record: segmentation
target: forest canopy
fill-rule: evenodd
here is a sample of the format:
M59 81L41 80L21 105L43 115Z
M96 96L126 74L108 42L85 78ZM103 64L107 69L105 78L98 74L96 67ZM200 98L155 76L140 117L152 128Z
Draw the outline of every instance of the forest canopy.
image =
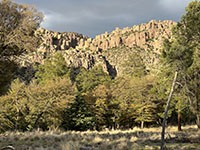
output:
M200 2L196 1L191 2L186 8L186 13L182 16L180 21L172 29L172 38L163 40L162 49L159 57L161 66L156 74L152 73L145 64L144 56L140 55L137 51L130 53L128 58L122 62L123 70L121 74L115 77L111 77L100 64L87 68L70 66L66 61L66 53L58 50L53 55L47 55L43 62L34 64L31 78L28 80L22 75L19 77L16 72L20 72L21 66L16 61L18 57L31 52L37 53L37 49L41 41L40 37L35 35L35 32L39 27L42 20L42 14L33 7L22 4L18 4L9 0L2 0L0 3L0 132L4 132L10 130L16 130L27 131L39 128L46 130L54 128L60 128L68 130L77 130L81 131L88 130L101 130L106 128L123 129L132 128L135 126L145 127L152 126L160 126L164 115L164 110L172 81L174 72L178 71L178 77L169 111L167 122L173 124L177 124L180 117L184 123L195 123L200 129L200 48L199 42L200 36L200 14ZM122 47L117 47L115 52L121 52ZM111 64L106 63L107 66Z

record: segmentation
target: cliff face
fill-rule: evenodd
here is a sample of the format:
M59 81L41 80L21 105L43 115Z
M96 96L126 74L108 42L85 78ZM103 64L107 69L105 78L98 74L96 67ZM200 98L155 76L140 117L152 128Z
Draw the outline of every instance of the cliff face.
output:
M160 43L161 45L163 37L166 38L170 38L171 36L170 30L172 26L176 24L175 22L171 21L157 21L153 20L147 23L136 26L135 24L132 28L127 27L123 29L119 29L118 27L113 31L109 34L110 33L106 32L103 34L99 35L94 39L81 39L78 44L77 49L87 49L95 50L98 48L103 50L107 50L111 48L118 47L123 44L124 45L131 48L137 46L141 47L142 48L147 49L149 45L154 47L155 50L160 48Z
M31 55L29 54L21 57L22 66L36 62L42 63L44 59L48 55L53 55L57 51L62 51L68 64L73 67L84 67L89 69L96 65L100 65L103 67L104 71L109 73L113 78L117 75L122 74L122 69L124 61L128 59L131 54L137 52L143 59L145 63L147 68L151 71L156 70L159 59L159 54L162 44L163 38L171 38L171 34L170 30L176 23L172 21L157 21L153 20L147 23L135 26L131 28L127 27L123 29L116 28L115 30L110 33L106 32L103 34L97 36L93 39L82 35L77 33L62 33L50 31L45 29L41 28L37 30L36 35L41 38L42 42L37 52Z

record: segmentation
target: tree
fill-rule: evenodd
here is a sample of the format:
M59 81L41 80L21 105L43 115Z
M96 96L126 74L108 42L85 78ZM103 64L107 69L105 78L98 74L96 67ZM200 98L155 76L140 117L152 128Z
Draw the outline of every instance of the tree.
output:
M142 78L133 78L131 82L132 82L133 96L134 101L133 102L131 105L132 105L132 109L134 110L135 117L135 121L141 123L141 128L143 128L145 122L155 122L157 119L158 118L157 113L157 105L155 100L150 91L153 87L153 83L154 79L152 76L148 75L149 76L145 76Z
M0 91L0 94L4 94L8 85L13 77L17 67L16 68L17 65L15 61L17 56L20 56L22 53L36 50L36 49L39 44L39 38L35 35L35 31L39 26L42 20L42 14L39 12L33 7L23 4L18 4L9 0L2 0L0 3L0 80L0 86L2 89L2 91Z
M133 126L135 118L135 114L133 113L133 109L131 109L131 103L132 105L134 101L133 94L135 92L131 87L132 84L134 84L135 83L130 83L131 77L127 76L123 76L121 77L117 77L114 81L113 85L112 86L112 95L114 100L118 103L119 107L119 108L116 114L116 118L117 126L124 129L126 128L130 128Z
M101 84L94 88L94 89L91 93L91 97L85 101L89 102L88 103L92 111L95 115L97 128L98 129L102 128L103 126L109 128L115 128L116 122L117 113L118 109L118 103L114 100L112 96L111 85L107 84Z
M61 52L57 52L51 57L47 57L49 58L45 59L44 64L41 64L35 67L35 70L37 70L35 77L37 82L43 84L47 81L58 77L62 77L64 76L69 77L70 75L70 68L68 67L64 57L63 56Z
M5 94L8 90L9 88L9 84L14 77L15 73L15 72L18 68L18 66L14 61L10 60L1 60L0 58L0 95L1 95Z
M166 105L167 98L170 93L171 84L173 81L173 75L172 68L168 65L170 64L164 64L160 69L160 71L154 82L153 87L151 90L151 91L153 98L153 99L157 100L158 107L157 108L157 115L159 116L159 120L156 122L159 124L161 124L162 120L160 120L164 118L164 113ZM175 118L179 112L180 110L184 109L183 98L185 98L181 90L180 85L176 84L176 86L175 90L173 94L174 95L172 98L171 103L169 108L167 117L167 121L176 121L177 118Z
M154 122L157 117L155 114L157 106L153 100L154 100L149 92L150 90L153 86L153 82L154 80L153 76L148 75L148 72L142 58L138 53L134 52L132 52L128 58L123 64L123 73L124 75L115 79L115 82L113 90L113 94L119 103L119 108L120 106L119 113L120 115L118 119L120 126L123 126L123 128L129 127L133 126L134 122L138 122L140 123L142 128L143 128L144 122Z
M125 76L123 77L119 77L115 79L115 82L112 87L112 95L116 102L118 102L119 106L117 118L117 122L120 127L123 128L129 128L133 126L134 124L139 123L143 129L144 123L145 122L155 122L158 117L157 112L158 104L157 99L153 96L153 92L151 92L153 85L154 81L154 77L150 75L145 75L147 76L139 77L135 76L129 77Z
M11 56L18 56L24 52L27 51L34 51L35 49L38 45L38 39L34 34L35 31L39 26L42 20L42 14L38 12L35 8L24 4L18 4L9 0L2 0L0 3L0 52L0 56L5 58L9 58Z
M123 62L125 63L122 64L123 68L123 71L122 71L124 75L139 77L141 77L147 74L146 66L145 65L142 58L141 57L137 52L132 52L129 56L127 60Z
M90 130L94 129L95 125L95 115L94 115L89 107L88 103L85 100L83 96L79 93L78 93L76 97L74 102L70 104L70 106L64 110L62 117L62 125L61 127L65 128L63 129L72 130L81 131Z
M81 68L81 70L79 74L77 76L75 80L77 85L78 90L83 93L85 93L91 91L97 86L101 84L107 83L111 82L111 78L108 74L104 72L101 66L96 66L92 68L89 70L84 69L86 68Z
M40 127L44 129L55 128L60 126L62 122L62 115L65 109L69 107L69 104L74 102L76 90L75 85L72 84L70 79L68 78L60 78L59 77L49 80L44 84L38 84L34 82L30 85L27 87L26 92L28 97L29 103L28 102L29 111L29 115L27 115L27 119L29 120L31 128L35 128Z
M12 83L8 94L4 96L0 97L0 108L1 106L0 112L0 116L1 120L0 125L0 131L8 130L9 129L26 130L27 123L25 118L28 112L27 104L28 100L25 92L25 84L20 82L19 79L17 79L12 82Z
M22 131L38 128L46 129L59 127L62 122L62 115L64 111L69 105L71 103L73 103L75 97L76 89L74 85L72 85L70 78L56 78L53 80L49 80L44 84L38 84L33 81L30 85L26 85L22 82L17 79L11 84L11 88L7 95L0 97L0 120L1 118L0 125L0 131L4 131L9 129L24 130Z
M186 14L182 16L181 21L173 28L172 33L173 38L170 40L165 40L163 46L164 44L162 55L165 60L165 62L170 64L172 71L178 71L179 75L178 81L182 88L185 92L184 92L187 97L187 100L189 100L191 110L196 116L196 122L199 129L200 127L200 96L199 98L200 88L200 47L199 43L200 35L200 27L199 29L200 21L200 2L196 0L197 1L190 2L188 6L186 8Z

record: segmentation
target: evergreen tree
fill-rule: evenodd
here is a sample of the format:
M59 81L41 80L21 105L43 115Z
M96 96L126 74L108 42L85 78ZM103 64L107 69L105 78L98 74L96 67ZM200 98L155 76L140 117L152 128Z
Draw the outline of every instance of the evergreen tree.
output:
M81 94L78 94L74 102L70 104L69 108L66 109L63 114L62 119L62 127L65 129L69 130L84 131L90 129L90 130L94 129L95 125L95 116L89 108L89 106L87 102L85 100Z
M85 93L91 91L97 86L101 84L107 83L111 82L111 78L108 74L104 72L101 66L96 66L92 68L89 70L87 70L83 68L82 67L80 73L78 74L75 80L76 80L77 87L78 89L81 93Z
M196 122L199 129L200 127L200 109L199 111L200 106L199 89L200 89L199 85L200 77L200 70L199 66L200 62L200 47L199 43L200 35L199 36L200 28L199 29L200 22L200 2L198 1L194 1L189 3L185 10L186 10L186 14L182 16L181 21L173 28L172 32L173 36L172 40L165 40L164 43L164 48L162 54L163 58L165 59L166 63L169 63L171 67L171 70L175 70L179 72L179 77L178 81L181 85L185 95L187 96L187 100L189 100L191 110L196 116Z
M53 79L57 77L62 77L64 76L69 77L70 75L70 69L67 65L65 59L62 54L61 52L58 52L53 55L55 56L49 57L46 60L45 58L44 64L41 64L35 67L35 68L37 71L35 76L38 83L44 83L49 80Z
M123 67L122 73L123 72L124 75L139 77L146 75L147 73L146 67L141 56L137 53L139 52L132 52L129 56L127 60L126 59L122 65Z
M140 122L142 129L144 125L144 122L155 122L158 117L157 114L157 108L158 106L155 98L153 97L151 92L150 92L153 87L154 78L152 76L148 75L149 76L138 77L120 78L116 79L116 81L113 87L113 95L115 98L119 103L119 109L118 114L119 112L118 123L122 128L128 128L132 127L135 123Z

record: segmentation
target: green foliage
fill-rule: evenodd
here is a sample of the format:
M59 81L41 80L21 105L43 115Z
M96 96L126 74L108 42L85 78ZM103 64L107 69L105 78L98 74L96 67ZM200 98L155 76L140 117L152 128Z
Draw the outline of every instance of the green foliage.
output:
M34 82L27 86L23 83L18 80L16 80L11 84L11 88L8 94L4 96L0 97L0 108L1 106L0 114L0 118L5 121L0 123L0 128L1 131L9 129L25 130L29 130L35 128L39 128L46 129L58 127L61 125L61 115L68 106L68 104L73 102L75 96L76 88L71 82L69 78L56 78L53 80L49 80L45 84L41 85Z
M128 59L125 61L124 62L122 66L123 66L123 73L124 75L135 76L139 77L143 76L147 74L146 67L141 57L137 52L134 52L130 55L129 55Z
M200 101L199 94L200 93L199 89L200 89L199 85L200 77L200 63L199 58L200 60L200 54L199 41L200 35L198 34L200 31L199 24L200 26L200 16L199 18L200 10L200 2L198 1L192 1L186 8L186 14L182 16L181 20L173 29L173 36L172 40L165 40L164 45L164 47L162 55L164 59L164 62L169 63L171 67L171 71L176 70L179 72L179 77L178 81L181 86L179 90L180 91L184 94L186 98L185 99L189 100L190 106L191 106L191 110L196 116L196 121L199 128L200 128L200 109L199 111L200 105L199 106Z
M129 128L133 126L135 122L155 122L155 121L158 117L156 113L157 113L157 103L152 95L152 93L150 92L153 87L154 78L151 76L145 76L141 77L129 77L123 78L125 77L119 77L116 79L112 89L113 89L113 96L115 100L119 103L119 107L117 121L120 127L125 128Z
M103 85L98 85L92 92L87 95L89 95L89 99L87 96L86 100L88 103L90 107L90 108L95 115L96 121L96 127L97 129L101 129L103 127L111 128L115 127L117 114L118 108L118 104L113 98L111 88L109 84L101 84Z
M67 76L68 78L70 75L70 69L67 65L65 60L61 52L58 52L52 57L47 58L44 62L44 64L40 64L40 65L34 68L39 71L36 72L35 78L36 76L36 81L40 83L44 83L49 80L53 79L57 77Z
M117 123L120 128L128 128L133 126L134 122L135 116L132 109L131 110L131 105L133 102L134 101L133 96L134 90L130 87L132 86L130 83L131 77L127 76L123 76L121 77L117 77L114 82L112 86L112 93L113 97L117 103L118 103L119 107L116 118Z
M136 117L135 121L144 122L155 122L158 118L157 113L156 115L157 103L156 105L155 100L153 97L150 92L153 87L153 83L154 79L152 76L146 76L142 78L134 78L131 80L132 84L132 87L134 91L133 96L134 102L130 105L132 105L132 109L136 110L135 111L135 117Z
M50 56L41 64L35 67L35 81L22 83L18 79L12 82L9 92L6 93L6 89L13 78L17 65L13 60L23 52L35 50L39 41L33 33L38 27L41 20L40 14L33 8L25 5L19 5L8 0L4 0L0 2L0 15L3 14L0 20L0 93L6 95L0 97L0 131L15 130L29 130L37 128L47 129L61 127L68 130L77 130L79 131L96 129L100 130L104 128L131 128L135 125L140 124L142 128L144 123L153 124L161 122L168 95L171 87L174 71L179 71L176 87L169 110L168 120L173 120L179 111L184 119L193 118L193 114L196 115L196 123L200 129L200 46L199 42L200 36L200 17L200 1L195 1L191 2L186 9L186 13L178 24L172 29L172 39L164 39L162 53L160 74L156 77L147 71L143 58L147 56L141 48L137 47L131 49L123 46L103 52L108 58L123 58L123 52L129 50L130 54L126 60L120 59L120 67L123 67L121 75L113 79L105 72L101 66L95 66L88 70L84 68L76 68L73 70L67 66L65 59L61 52L57 52L54 56ZM75 84L69 79L71 78ZM26 85L25 83L31 83Z
M85 101L82 95L78 94L73 104L72 102L71 104L64 112L62 118L62 126L64 129L71 130L82 131L90 129L90 130L94 129L95 125L95 118L94 114L90 111L88 103Z
M193 54L193 47L188 45L187 41L183 40L184 41L180 41L176 40L170 41L167 39L165 39L163 44L164 48L162 52L162 55L165 60L167 60L167 64L168 62L174 70L184 70L190 66L193 62L193 57L191 57ZM174 30L176 30L175 27Z
M0 52L0 56L2 57L6 57L15 55L19 55L25 51L34 51L38 44L38 38L34 35L34 31L38 28L42 20L42 15L33 7L31 7L27 5L22 4L18 4L9 0L2 0L0 3Z
M78 90L81 92L88 92L95 88L97 86L101 84L108 83L111 81L111 77L106 73L103 70L101 66L96 66L89 70L89 71L83 68L81 68L80 72L76 78L75 80L77 85Z
M35 51L39 44L39 38L34 34L35 30L39 27L40 23L42 20L42 15L33 7L31 7L27 5L22 4L18 4L10 0L3 0L1 1L0 2L0 95L5 93L9 84L13 78L13 76L17 68L17 65L15 61L17 56L21 55L22 53L31 51Z
M18 66L14 61L6 60L1 60L0 58L0 95L1 95L5 94L8 90L9 89L9 85L12 79L14 78L15 72L18 68Z
M0 131L8 129L25 129L26 123L25 118L24 118L28 111L26 106L27 102L27 98L25 92L25 87L24 83L22 83L17 79L13 81L11 85L11 88L8 95L7 95L0 97L0 117L2 121L0 123Z
M61 122L61 115L66 108L67 108L68 104L73 102L75 97L76 88L72 84L69 78L56 78L53 80L48 80L44 85L33 83L28 87L26 92L29 98L29 105L30 110L28 118L30 120L31 124L30 124L32 128L41 127L43 124L42 128L46 129L49 128L54 128L60 126Z
M161 118L164 118L164 114L167 101L167 99L169 95L171 87L171 86L173 79L173 75L174 75L172 71L171 67L167 66L169 65L167 64L160 68L160 72L156 78L155 79L153 84L153 88L150 91L151 95L153 98L153 99L157 101L157 115L160 118L157 123L160 124L161 124ZM170 117L173 117L173 113L175 110L175 100L173 95L172 99L168 112L167 118L168 120L172 118Z

